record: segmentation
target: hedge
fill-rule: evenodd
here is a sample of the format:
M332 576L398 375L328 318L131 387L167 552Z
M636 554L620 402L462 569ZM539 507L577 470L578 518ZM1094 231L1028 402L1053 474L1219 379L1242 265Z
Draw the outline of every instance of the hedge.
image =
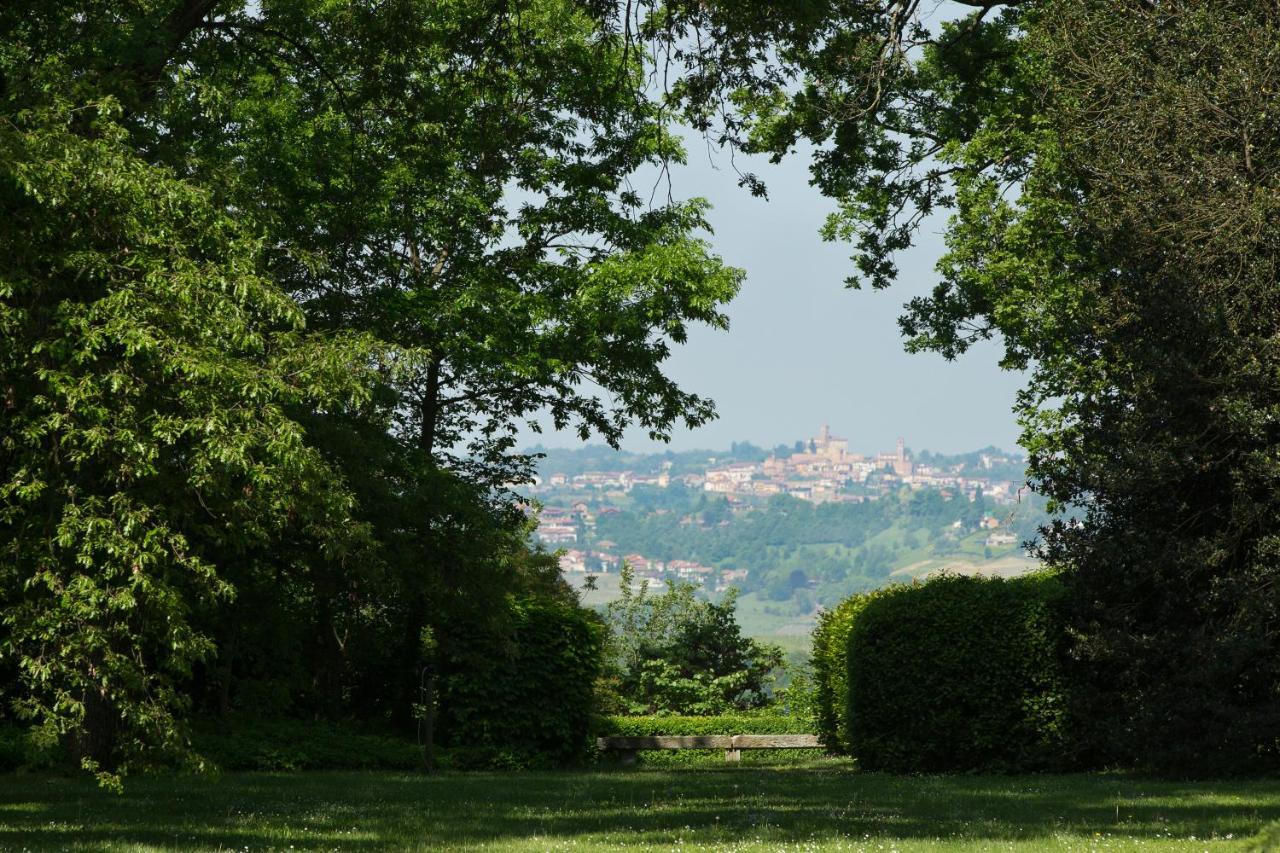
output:
M611 716L598 719L596 725L597 736L718 735L753 734L812 734L811 723L801 717L767 713L752 713L711 716Z
M848 637L857 616L869 602L883 591L875 591L852 595L834 608L821 612L812 636L811 666L814 674L816 731L828 751L847 754L849 750L847 723L848 690L847 675Z
M438 736L442 746L453 747L477 756L474 765L523 766L571 763L587 754L594 701L594 684L600 670L604 629L594 614L568 604L536 599L514 600L504 634L478 632L442 663L439 696Z
M922 584L887 588L864 605L849 629L847 726L850 750L863 769L898 772L987 771L1028 771L1062 768L1069 764L1066 682L1061 665L1065 629L1061 613L1063 587L1054 575L1042 573L1009 580L943 575Z
M713 716L613 716L597 718L595 733L599 736L716 735L753 734L810 734L814 732L811 721L804 717L763 711ZM723 766L725 762L722 750L687 749L640 751L638 755L640 764L652 766L688 766L692 765ZM820 758L824 752L819 749L756 749L742 751L741 764L798 763Z

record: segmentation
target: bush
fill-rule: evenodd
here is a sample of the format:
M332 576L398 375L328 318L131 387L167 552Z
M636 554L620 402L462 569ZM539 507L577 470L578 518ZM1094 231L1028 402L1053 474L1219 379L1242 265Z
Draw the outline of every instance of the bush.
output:
M623 564L619 599L608 604L604 616L609 629L608 660L609 677L602 686L606 706L636 713L666 713L711 716L764 707L770 703L770 689L784 660L781 648L743 636L736 618L736 593L733 589L718 603L701 600L693 583L675 582L660 594L650 595L645 583L634 589L632 568Z
M65 749L60 746L43 746L31 737L32 732L31 727L11 722L0 722L0 772L10 772L20 770L45 770L62 766L74 766Z
M813 734L812 721L803 716L779 714L769 710L763 710L713 716L665 716L661 715L600 717L596 722L596 736L719 735L752 734ZM725 763L723 751L714 749L640 751L638 755L640 763L653 766L679 766L698 765L721 766ZM820 757L824 751L819 749L757 749L742 751L742 762L747 764L807 761Z
M943 575L923 584L886 588L863 606L849 629L847 730L852 753L864 769L899 772L991 770L1008 772L1059 768L1070 763L1065 679L1060 661L1065 634L1061 612L1063 589L1057 577L1044 573L1008 580Z
M477 633L441 663L438 728L440 742L447 747L468 750L477 755L499 755L502 766L526 766L568 763L586 754L593 704L594 684L599 673L604 632L596 617L581 608L548 599L513 600L511 616L503 633Z
M598 718L596 722L596 736L717 735L754 734L812 734L811 723L803 717L764 712L707 716L613 716Z
M811 659L815 689L815 705L816 731L828 751L849 754L847 722L848 691L847 687L848 657L848 637L857 616L869 602L882 591L874 591L851 596L832 609L821 613L813 633Z
M229 720L198 720L193 737L194 750L220 769L230 771L361 770L410 770L423 768L423 751L412 739L379 733L339 723L287 720L240 719L233 717Z

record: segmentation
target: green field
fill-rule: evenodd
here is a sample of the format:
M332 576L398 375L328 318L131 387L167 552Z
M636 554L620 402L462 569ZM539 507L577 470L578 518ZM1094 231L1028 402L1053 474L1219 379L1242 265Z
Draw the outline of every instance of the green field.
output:
M1241 841L1280 816L1280 781L1176 782L1108 775L989 777L898 777L856 773L846 761L826 759L796 765L550 772L423 775L382 773L227 774L220 778L156 777L129 779L123 796L100 790L83 778L0 776L0 849L144 850L171 849L445 850L450 849L584 850L651 847L664 849L932 851L1171 850L1242 849Z

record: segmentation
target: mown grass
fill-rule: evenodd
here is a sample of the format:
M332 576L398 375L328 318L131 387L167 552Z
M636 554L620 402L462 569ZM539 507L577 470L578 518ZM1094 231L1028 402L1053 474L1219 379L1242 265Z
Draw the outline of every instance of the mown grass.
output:
M8 775L0 778L0 847L7 849L138 850L171 849L495 849L540 850L649 848L712 848L728 850L1014 851L1143 849L1182 851L1231 848L1280 816L1280 781L1177 782L1108 775L993 777L897 777L857 773L844 761L825 759L800 765L465 774L357 773L226 774L220 778L154 777L129 779L123 795L113 795L80 778Z

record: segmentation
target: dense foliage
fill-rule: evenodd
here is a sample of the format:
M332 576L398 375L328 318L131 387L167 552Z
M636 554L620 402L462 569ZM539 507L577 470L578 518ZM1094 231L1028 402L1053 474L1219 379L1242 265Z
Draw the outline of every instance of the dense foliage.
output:
M864 769L906 772L1039 770L1069 765L1074 756L1068 721L1069 683L1062 667L1062 647L1065 637L1061 610L1063 589L1057 576L1041 574L1006 580L944 575L919 585L890 587L868 601L853 618L847 644L847 739L850 752Z
M608 678L602 687L611 695L605 702L630 712L687 715L716 715L762 707L771 701L770 689L784 657L780 648L742 636L735 614L735 596L732 590L718 603L699 598L692 583L675 582L658 594L651 594L645 581L634 587L630 567L623 568L620 598L605 607L605 620L610 632L608 651Z
M1280 14L1274 4L1236 0L1021 0L944 3L941 15L917 2L746 3L723 0L679 9L657 35L697 32L700 38L666 43L692 71L676 93L702 122L743 147L781 157L809 141L814 183L838 205L824 235L855 242L856 282L885 287L897 276L892 255L910 244L925 217L941 208L951 211L937 286L908 305L901 324L910 348L956 357L980 341L995 338L1004 346L1003 365L1030 372L1017 404L1033 487L1081 519L1050 526L1044 539L1046 556L1063 568L1072 599L1073 653L1091 677L1098 760L1146 763L1199 772L1280 766L1273 733L1280 718L1280 603L1276 591L1276 376L1277 182L1280 133L1274 108Z
M1057 403L1029 429L1039 487L1058 501L1087 504L1083 526L1058 526L1049 536L1050 556L1069 570L1080 659L1091 677L1095 748L1105 758L1188 772L1274 771L1280 764L1275 732L1280 722L1280 533L1277 495L1280 395L1280 310L1275 299L1280 267L1280 129L1274 99L1280 83L1280 10L1264 3L1181 0L1136 11L1118 4L1077 0L1045 14L1032 43L1045 64L1046 128L1057 140L1039 140L1035 192L1011 216L1044 234L1042 210L1056 210L1055 239L1041 242L1028 283L1045 293L1064 293L1073 304L1050 311L1054 356L1037 367L1032 388L1036 401ZM1035 330L1037 359L1050 350L1044 327Z
M357 726L329 721L275 720L254 719L250 722L233 720L207 721L195 727L192 735L194 748L217 768L223 771L374 770L412 771L423 768L423 751L414 741L396 733L370 731Z
M590 632L547 557L528 552L526 520L502 485L527 473L529 459L510 452L512 432L545 407L555 422L613 441L633 422L662 437L676 422L703 423L712 404L682 390L661 371L692 324L725 325L719 309L741 278L706 249L702 202L648 203L629 183L636 173L682 156L661 107L647 92L640 55L613 26L614 9L576 0L412 0L372 5L306 0L143 0L133 3L18 0L0 7L0 597L0 683L5 709L37 723L45 740L63 739L87 766L113 770L191 755L184 719L191 714L356 717L410 726L422 671L434 677L420 638L431 635L439 662L462 660L473 637L521 637L561 661L570 640L582 658L549 683L528 682L526 702L561 701L575 733L592 673ZM443 719L473 718L485 704L439 685Z
M182 721L192 712L352 716L408 725L419 684L467 657L471 637L541 636L560 661L548 615L588 630L545 556L528 551L525 521L504 485L529 474L531 459L510 451L516 429L545 409L556 423L615 442L630 423L660 437L713 416L711 404L667 379L662 364L694 323L719 327L741 277L708 251L702 202L650 203L630 180L681 158L673 114L741 149L781 157L808 142L816 186L837 204L824 236L855 242L856 281L884 287L897 275L892 257L938 207L953 210L938 287L910 304L901 322L911 347L951 356L999 335L1006 366L1031 371L1018 405L1034 486L1082 520L1049 527L1044 551L1063 571L1092 757L1197 770L1280 767L1280 606L1276 595L1278 190L1277 7L1243 0L957 2L935 23L916 0L596 2L592 0L402 0L374 5L307 0L16 0L0 7L0 684L5 706L95 769L194 759ZM883 575L884 555L863 544L872 525L894 524L909 536L957 508L909 494L852 509L787 504L735 520L720 503L654 522L619 517L601 532L708 562L737 561L769 597L793 595L811 579L778 539L860 549L847 578L867 587ZM620 669L646 708L701 703L702 710L760 702L769 656L733 632L731 613L706 604L680 631L654 634L653 663ZM1022 607L1042 581L990 586L951 580L876 600L854 621L853 647L892 628L879 618L915 595L943 620L945 587L1024 639L1028 673L1051 633L1045 623L1000 623L993 600ZM1057 730L1021 704L1020 734L1000 746L987 716L951 764L976 765L973 736L1010 764L1035 763ZM440 684L445 720L471 714L464 702ZM889 766L907 759L886 740L870 760ZM976 648L994 639L961 620Z
M303 333L301 312L258 268L259 243L197 188L137 156L121 123L120 106L106 94L91 102L73 101L68 70L50 58L8 77L45 92L40 98L13 82L4 89L10 121L0 129L0 191L6 215L0 218L0 396L0 600L5 615L0 654L18 667L22 687L7 696L19 715L39 721L44 739L75 733L89 762L126 761L153 747L182 752L173 717L190 705L182 684L215 647L199 611L232 601L236 579L261 572L260 550L270 542L291 539L314 550L317 563L341 562L362 552L362 529L350 522L351 495L288 412L299 405L339 406L367 395L360 383L364 350ZM7 61L21 61L24 53L11 45Z
M597 723L597 733L602 736L713 735L759 734L811 734L811 722L805 717L781 714L772 709L746 713L731 713L708 716L702 715L635 715L602 717Z
M811 660L814 696L816 732L829 752L850 753L850 746L848 725L848 645L850 633L862 609L883 591L851 595L833 608L821 612L812 635Z
M510 613L490 631L475 630L437 663L440 673L440 741L445 746L506 754L509 763L525 764L540 757L563 763L582 756L588 747L587 737L594 704L594 686L600 669L603 632L597 618L577 607L534 599L509 602Z
M611 716L602 718L597 723L598 734L621 736L773 734L812 734L812 720L806 716L779 713L775 707L747 713L731 713L709 716L654 715L650 716ZM656 767L723 767L725 762L723 750L684 749L680 750L645 750L637 753L640 764ZM820 749L746 749L741 751L740 762L749 765L755 763L767 764L803 762L821 758L824 752ZM604 751L599 757L607 762L612 755Z

